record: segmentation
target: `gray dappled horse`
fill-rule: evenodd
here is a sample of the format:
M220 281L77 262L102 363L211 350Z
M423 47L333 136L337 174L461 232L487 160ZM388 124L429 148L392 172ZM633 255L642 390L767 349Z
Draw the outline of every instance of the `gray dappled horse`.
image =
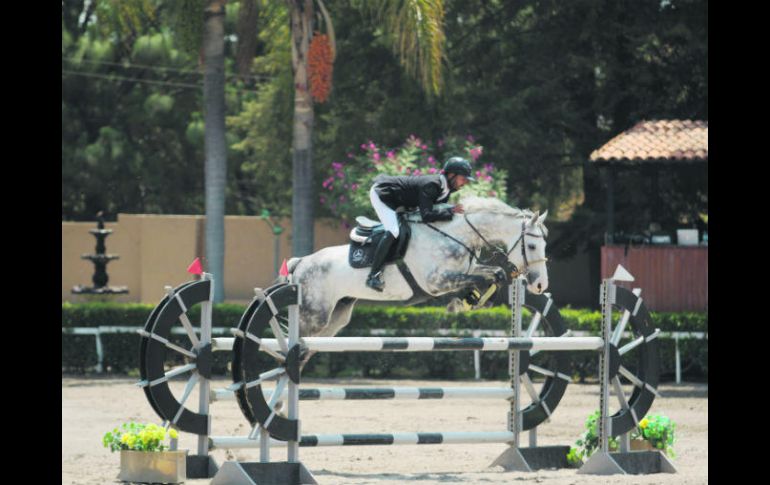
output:
M504 273L522 273L527 275L529 291L539 294L549 288L545 253L547 230L543 223L547 215L513 208L496 198L467 197L460 200L466 213L455 215L451 221L441 221L428 224L420 222L419 211L410 216L412 220L408 223L411 236L403 260L413 278L409 281L395 264L386 264L384 268L385 291L379 292L365 286L369 268L352 268L348 260L350 244L324 248L310 255L289 260L287 266L293 282L300 284L302 299L299 312L301 336L333 336L349 323L356 300L415 302L419 292L424 297L435 297L473 288L486 288L494 282L502 283L508 278ZM482 249L491 250L493 245L501 249L492 250L493 258L484 258L486 263L493 261L495 265L483 264L478 258Z

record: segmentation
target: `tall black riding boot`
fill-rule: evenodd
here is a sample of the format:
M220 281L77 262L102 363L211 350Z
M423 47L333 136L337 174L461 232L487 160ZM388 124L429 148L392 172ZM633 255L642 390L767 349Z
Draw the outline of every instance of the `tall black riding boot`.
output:
M383 291L384 285L382 270L386 256L390 249L392 244L395 240L392 234L388 231L379 242L374 255L371 270L367 279L366 284L369 287L378 291Z

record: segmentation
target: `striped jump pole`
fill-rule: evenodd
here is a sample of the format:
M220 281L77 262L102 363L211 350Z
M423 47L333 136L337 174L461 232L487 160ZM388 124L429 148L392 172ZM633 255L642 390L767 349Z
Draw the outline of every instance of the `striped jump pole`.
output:
M363 388L358 387L354 388L305 388L299 390L299 401L335 400L406 400L469 399L511 399L514 391L506 388L486 387L438 387L434 388L416 387ZM212 389L211 401L226 401L237 400L234 391L226 389ZM269 400L273 397L273 390L265 390L265 398ZM284 391L279 399L287 399L288 392Z
M505 351L516 350L539 351L572 351L585 350L594 351L602 348L603 342L600 337L462 337L455 338L449 337L304 337L299 340L303 350L323 352L424 352L447 351ZM268 338L261 339L252 335L246 336L241 330L233 329L233 333L240 337L254 340L263 351L279 352L280 346L277 340ZM232 339L218 338L217 349L232 348Z
M503 443L509 443L513 438L513 433L505 431L498 432L457 432L419 433L383 433L361 434L334 434L302 435L299 441L299 447L345 446L388 445L454 444ZM262 445L260 439L253 440L248 437L212 436L209 440L210 449L219 449L234 448L239 449L258 448ZM286 446L286 441L270 439L270 447L276 447Z

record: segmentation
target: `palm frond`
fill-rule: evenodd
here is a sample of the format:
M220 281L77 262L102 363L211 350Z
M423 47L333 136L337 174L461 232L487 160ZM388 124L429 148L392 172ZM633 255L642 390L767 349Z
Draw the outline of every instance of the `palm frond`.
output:
M444 0L382 0L371 4L392 40L392 47L399 57L408 74L418 78L424 89L433 94L440 94L443 85L442 74L442 62L444 57L445 37L443 26L444 18Z

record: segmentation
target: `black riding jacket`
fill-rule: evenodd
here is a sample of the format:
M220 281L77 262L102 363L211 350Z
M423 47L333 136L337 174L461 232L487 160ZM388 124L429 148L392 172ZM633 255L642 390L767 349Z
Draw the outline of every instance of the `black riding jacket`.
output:
M440 199L442 192L441 175L402 176L395 176L379 175L374 180L374 189L384 204L394 210L401 206L407 209L419 208L423 222L451 220L453 216L452 208L434 209L433 205L437 203L445 203L452 192L451 184L449 188L449 193L444 197Z

